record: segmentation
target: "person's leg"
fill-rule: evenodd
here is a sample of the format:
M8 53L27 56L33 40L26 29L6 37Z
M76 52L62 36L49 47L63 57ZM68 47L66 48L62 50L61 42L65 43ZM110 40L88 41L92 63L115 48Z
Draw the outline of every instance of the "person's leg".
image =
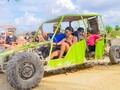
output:
M70 47L67 43L63 42L61 45L60 54L59 53L59 58L62 58L63 54L68 51Z
M59 50L52 52L52 53L50 57L50 60L54 58L55 57L59 56L60 50Z
M90 52L91 51L95 51L95 46L88 46Z

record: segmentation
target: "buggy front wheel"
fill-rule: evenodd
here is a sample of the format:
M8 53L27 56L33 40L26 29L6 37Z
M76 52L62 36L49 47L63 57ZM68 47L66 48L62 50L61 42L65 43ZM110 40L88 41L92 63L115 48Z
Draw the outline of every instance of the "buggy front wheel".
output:
M18 90L23 90L30 89L36 86L41 80L43 76L44 72L44 70L43 65L41 61L36 53L35 53L24 52L20 53L12 57L7 66L6 73L7 78L8 82L12 85L11 86Z

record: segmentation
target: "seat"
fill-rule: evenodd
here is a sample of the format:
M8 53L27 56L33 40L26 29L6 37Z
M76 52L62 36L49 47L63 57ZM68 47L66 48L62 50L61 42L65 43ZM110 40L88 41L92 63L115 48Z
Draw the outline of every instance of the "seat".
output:
M77 37L77 38L79 42L79 36L78 31L74 31L73 34L73 35Z

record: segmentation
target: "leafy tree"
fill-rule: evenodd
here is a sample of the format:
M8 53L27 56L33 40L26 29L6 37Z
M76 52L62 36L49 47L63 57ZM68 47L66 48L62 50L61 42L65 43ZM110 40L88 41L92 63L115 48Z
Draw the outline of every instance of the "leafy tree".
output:
M106 28L107 33L110 33L113 29L111 26L107 25Z
M118 25L116 25L115 28L116 31L120 31L120 26Z

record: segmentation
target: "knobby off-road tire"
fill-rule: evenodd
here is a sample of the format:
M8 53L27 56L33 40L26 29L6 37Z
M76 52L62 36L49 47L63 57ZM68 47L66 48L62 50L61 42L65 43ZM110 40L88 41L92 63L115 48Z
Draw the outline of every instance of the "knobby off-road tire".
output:
M114 45L116 46L111 46L109 50L109 57L112 64L115 64L120 63L120 46L118 45Z
M32 88L36 86L37 86L37 85L41 80L43 76L44 72L44 68L42 63L37 54L35 53L23 52L21 53L20 53L12 57L7 66L6 73L7 79L11 86L15 88L17 90L27 90Z

